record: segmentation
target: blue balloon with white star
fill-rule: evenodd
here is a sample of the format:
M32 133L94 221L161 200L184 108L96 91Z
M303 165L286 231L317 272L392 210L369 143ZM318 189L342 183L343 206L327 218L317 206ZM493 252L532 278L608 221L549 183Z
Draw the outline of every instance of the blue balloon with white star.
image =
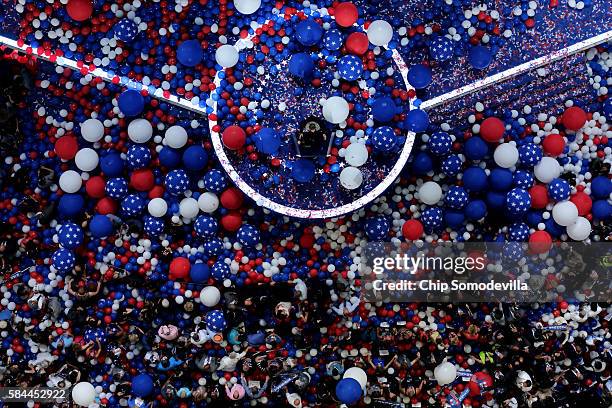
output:
M435 155L442 156L446 154L451 150L452 144L452 137L448 133L444 132L434 132L429 138L427 144L430 151Z
M517 261L521 258L523 254L523 250L520 242L506 242L503 246L502 252L502 256L507 259L514 260L512 261Z
M530 235L530 230L528 225L524 223L520 222L521 223L515 223L511 224L508 228L508 233L510 241L522 242L527 241Z
M151 216L145 216L144 221L144 229L147 234L151 236L157 236L163 233L164 229L164 219Z
M208 215L199 215L194 223L194 229L197 235L201 237L210 237L214 236L218 230L218 224L215 218Z
M507 193L506 198L506 207L510 214L516 215L520 215L525 213L530 207L531 203L531 199L529 194L526 190L519 188L514 188Z
M227 182L225 177L223 173L217 169L213 169L208 172L203 178L204 188L209 191L215 193L219 193L223 191L227 186Z
M144 208L147 204L144 198L137 194L130 194L125 197L121 204L121 209L124 214L128 216L135 216L141 213Z
M430 55L437 61L442 62L446 61L453 57L454 53L454 48L453 41L443 36L439 36L432 40L429 46Z
M441 165L442 172L448 176L456 176L460 171L462 166L462 162L459 156L452 154L445 158Z
M561 201L566 200L569 198L571 191L571 187L568 181L560 178L555 178L549 183L548 188L548 196L556 201Z
M116 23L113 28L113 31L115 38L124 42L129 43L137 36L139 31L137 23L127 18L123 18Z
M456 209L460 209L464 208L467 204L468 200L468 195L464 187L458 186L451 186L447 192L444 199L446 206L450 208Z
M182 169L171 170L165 177L165 182L166 190L171 194L175 195L179 195L183 193L188 189L189 185L189 178L186 172Z
M220 238L216 237L211 237L203 243L203 248L206 255L211 257L220 255L224 250L224 243Z
M117 178L112 178L107 181L105 187L105 191L108 196L115 199L121 199L125 197L128 193L128 184L125 179L120 177L115 177Z
M58 241L63 248L72 249L77 247L82 244L84 237L83 231L80 226L74 223L69 222L62 225L58 232Z
M354 55L346 55L340 59L337 65L338 71L341 78L348 81L353 81L358 79L362 75L363 71L363 66L362 62L360 58Z
M541 160L543 156L542 149L538 146L532 143L526 143L518 148L519 158L521 163L525 166L533 167L538 164Z
M134 144L129 147L127 154L127 159L129 169L138 169L143 168L148 166L151 160L151 153L149 149L145 145L139 144Z
M394 131L391 127L387 126L383 126L375 129L371 137L373 147L375 151L383 153L387 153L392 151L396 148L397 144L397 138Z
M422 213L420 219L424 226L427 231L431 232L436 230L441 227L443 220L443 213L441 209L437 207L427 207Z
M221 332L226 329L227 325L225 317L222 311L218 310L214 310L207 313L205 317L205 322L208 329L214 332Z
M386 217L382 216L376 216L366 220L365 227L365 231L367 236L369 240L373 241L377 241L384 240L387 236L389 232L390 226L389 222Z
M231 270L229 265L222 260L217 260L212 267L211 273L214 279L218 281L222 281L230 278L231 274Z
M258 229L253 226L249 224L244 224L238 229L237 236L238 240L243 246L248 247L255 247L260 240L260 234Z
M514 186L521 188L526 190L533 186L535 180L533 174L527 171L523 170L518 170L513 173L513 182Z
M340 49L343 44L343 39L342 35L340 31L336 29L331 29L326 32L323 41L323 46L328 50L332 51L336 51Z
M76 259L72 251L64 248L60 248L53 253L52 258L52 263L55 269L61 272L65 272L70 270L74 267Z

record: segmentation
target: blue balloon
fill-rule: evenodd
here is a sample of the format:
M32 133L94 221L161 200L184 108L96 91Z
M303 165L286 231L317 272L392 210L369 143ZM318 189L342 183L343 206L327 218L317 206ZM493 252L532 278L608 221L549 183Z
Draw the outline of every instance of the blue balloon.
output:
M170 168L176 168L181 162L181 157L180 153L176 150L172 148L168 147L163 147L159 153L159 159L162 166Z
M337 383L336 390L336 396L340 402L349 405L355 404L360 400L362 395L362 391L361 386L358 381L352 378L344 378Z
M408 81L414 88L418 89L422 89L427 87L431 83L432 79L432 73L429 67L421 64L413 65L408 72Z
M127 163L129 168L134 169L138 169L143 168L148 166L151 160L151 154L149 148L143 145L139 144L135 144L130 146L127 153Z
M592 207L592 211L593 217L597 220L605 221L609 219L612 215L612 205L609 204L607 200L598 200L593 202Z
M198 171L203 169L206 167L208 160L208 156L205 149L199 145L192 145L186 149L183 153L182 160L185 168L192 171Z
M116 177L120 176L123 172L124 168L124 162L120 155L116 153L110 153L100 158L100 167L102 171L106 176L111 177Z
M65 194L61 196L59 201L58 208L60 214L67 217L72 217L81 214L83 208L85 204L85 202L82 196L78 194Z
M509 190L513 183L513 174L510 170L501 168L496 168L491 171L489 176L488 181L491 188L496 191L505 191Z
M397 146L397 138L394 131L392 127L386 126L382 126L375 129L371 136L371 144L375 151L383 153L387 153L393 151Z
M360 77L363 72L363 64L361 58L354 55L345 55L338 61L337 66L338 72L341 78L347 81L355 81Z
M487 176L484 170L477 166L472 166L465 170L462 178L464 186L468 191L472 192L476 192L481 191L486 188L487 184Z
M102 215L98 214L93 216L89 223L89 229L92 236L96 238L104 238L112 235L113 231L113 224L109 217Z
M311 77L314 71L315 66L313 61L309 54L305 53L298 53L292 55L289 61L288 66L290 73L295 76L303 79L307 79Z
M321 26L315 21L311 19L306 19L297 24L295 28L297 41L306 46L311 46L315 45L319 43L323 35L323 30Z
M471 160L481 160L485 157L488 152L488 147L486 143L479 137L470 137L464 144L464 152L467 158Z
M218 310L213 310L208 313L205 317L205 321L207 328L215 332L221 332L227 327L227 323L224 315L222 311Z
M249 224L243 224L240 228L237 233L238 240L243 246L248 247L252 247L256 246L258 242L260 242L261 237L258 229L253 226Z
M139 31L137 23L127 18L123 18L114 25L113 30L114 35L117 39L127 43L131 42L137 35Z
M154 389L154 383L152 378L148 374L144 373L133 377L132 382L132 393L137 396L142 397L146 397L152 393Z
M326 32L323 41L323 46L328 50L333 51L337 51L342 47L343 43L343 39L342 35L339 30L331 29Z
M486 198L488 206L488 207L492 208L497 209L503 208L506 203L506 194L499 192L490 191L489 193L488 191Z
M280 137L277 132L270 128L263 128L252 136L256 147L259 151L265 154L275 154L278 150L281 142Z
M450 210L449 210L444 213L444 220L447 226L452 228L456 228L462 225L465 219L464 213L460 211Z
M199 40L187 40L180 44L177 50L177 58L181 64L186 66L191 67L198 65L201 61L203 56L203 51L200 44Z
M311 160L305 159L299 159L293 163L291 175L294 180L301 183L305 183L311 181L314 177L316 168L314 164Z
M120 94L118 100L118 104L119 108L124 115L130 117L137 116L141 114L144 108L144 98L141 93L133 89L129 89Z
M429 118L428 114L424 110L418 109L414 109L409 111L406 117L405 123L409 130L413 132L422 132L426 131L429 125Z
M73 249L79 246L83 241L84 235L81 227L71 222L67 222L61 226L58 232L58 240L62 247L69 249Z
M388 122L392 120L396 113L397 105L396 107L395 103L392 98L388 97L381 97L375 99L372 103L371 111L373 116L375 120L382 122Z
M385 239L388 235L390 227L389 221L383 216L378 216L367 219L364 227L367 237L372 241L381 241Z
M190 277L192 282L199 283L207 282L210 276L210 269L206 263L197 263L193 264L190 270Z
M603 104L603 111L606 118L612 118L612 98L609 98L605 100Z
M487 206L485 202L481 200L475 200L468 203L464 210L466 217L470 220L475 221L483 218L487 213Z
M427 153L423 152L419 152L413 160L412 165L413 171L418 175L422 175L427 173L433 169L433 163L431 157Z
M453 41L443 36L433 38L429 46L429 51L432 57L437 61L443 62L451 58L454 54L454 50Z
M591 193L594 198L608 198L612 190L612 180L605 176L599 176L594 178L591 182Z
M74 255L69 249L60 248L53 253L52 258L52 263L55 268L56 269L61 272L65 272L73 268L76 260Z
M490 64L492 60L492 54L490 50L486 47L479 45L470 48L468 59L470 64L476 69L481 70L487 68Z

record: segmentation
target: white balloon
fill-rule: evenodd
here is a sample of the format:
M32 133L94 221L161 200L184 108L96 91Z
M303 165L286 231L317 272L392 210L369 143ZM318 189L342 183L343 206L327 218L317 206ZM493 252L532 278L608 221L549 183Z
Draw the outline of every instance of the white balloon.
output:
M59 185L62 190L67 193L75 193L81 188L82 184L82 179L79 173L73 170L69 170L61 174L59 181Z
M570 238L576 241L582 241L586 240L589 236L592 228L590 223L587 218L582 217L578 217L575 222L567 227L567 233Z
M260 8L261 4L261 0L234 0L234 6L238 12L244 15L249 15L254 13Z
M177 149L183 147L187 143L188 137L186 130L180 126L175 125L167 129L165 133L165 139L168 146Z
M201 290L200 295L200 299L203 304L208 307L213 307L215 306L220 302L221 294L218 288L213 286L207 286Z
M151 138L153 134L153 129L151 123L145 119L139 118L130 122L128 126L128 135L131 140L136 143L144 143L148 142Z
M92 142L96 142L100 140L104 135L104 126L102 122L96 119L88 119L80 124L81 136L87 141Z
M562 226L568 226L573 224L577 220L578 216L578 210L576 206L573 202L569 201L563 201L558 203L553 207L552 214L554 221L558 224Z
M215 194L210 192L202 193L198 199L198 205L201 210L206 213L212 213L218 209L219 205L219 200Z
M343 97L333 96L326 100L323 106L323 110L322 110L324 118L329 122L334 124L338 124L344 122L348 118L349 114L349 104Z
M363 174L358 168L354 167L345 167L340 174L339 178L342 186L347 189L352 190L358 188L362 184L363 180Z
M180 202L179 207L179 211L181 215L185 218L192 219L198 215L199 211L198 202L194 198L188 197L190 198L185 198Z
M88 382L79 382L73 387L72 392L72 398L74 402L78 405L87 407L88 406L95 401L96 393L94 386Z
M433 205L439 202L442 196L442 190L438 183L432 181L428 181L421 186L418 191L420 201L428 205Z
M344 156L347 163L351 166L358 167L366 163L369 154L365 144L357 142L355 143L351 143L345 150L345 154Z
M367 35L368 39L373 45L378 46L384 46L388 44L391 40L393 35L393 28L387 21L383 20L377 20L372 22L369 26L367 30Z
M343 379L346 378L351 378L357 381L360 385L362 389L365 389L368 381L366 372L362 369L359 367L351 367L345 371L343 375Z
M494 155L494 160L497 165L503 168L509 168L515 166L518 161L519 157L518 149L514 145L510 143L503 143L498 146L495 150Z
M153 198L148 204L148 210L151 216L156 217L163 217L166 213L168 208L167 203L163 198Z
M93 170L97 167L99 162L99 158L97 152L90 148L85 148L80 150L76 154L75 159L75 163L78 168L83 171L88 172Z
M456 379L457 371L455 365L449 362L443 362L434 369L434 376L437 381L439 385L444 385L452 383Z
M237 49L232 45L225 44L227 45L223 45L216 50L215 57L217 63L223 67L226 68L232 67L236 65L239 59L239 54Z
M550 183L553 179L558 177L561 172L561 167L557 161L557 160L551 157L543 157L541 161L534 167L534 174L536 178L540 181L544 183Z

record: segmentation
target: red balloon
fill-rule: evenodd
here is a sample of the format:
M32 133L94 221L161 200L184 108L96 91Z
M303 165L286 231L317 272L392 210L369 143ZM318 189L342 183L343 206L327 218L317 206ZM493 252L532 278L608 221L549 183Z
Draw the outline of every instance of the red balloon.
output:
M590 213L592 206L592 200L590 196L584 192L580 191L571 196L570 201L576 205L578 212L580 216L584 216Z
M244 130L240 126L232 125L225 129L222 135L222 140L225 146L229 149L233 150L237 150L243 147L245 143L246 139L246 135Z
M78 150L78 143L76 138L71 136L64 136L60 138L55 142L55 151L60 158L64 160L70 160L74 158Z
M345 2L343 3L339 3L334 9L334 14L337 24L342 27L349 27L353 25L357 21L358 17L358 9L353 3L349 2Z
M161 186L156 186L151 189L150 190L148 194L149 199L158 198L162 197L164 193L164 188Z
M497 142L503 137L505 130L505 125L503 121L495 117L489 117L482 122L480 126L480 133L483 139L488 142Z
M541 185L535 185L529 189L529 194L531 198L531 204L532 208L540 209L545 208L549 200L548 196L548 192L546 187Z
M470 396L477 396L482 394L484 388L485 389L492 387L493 383L492 377L488 374L484 372L477 372L471 376L468 386L470 390Z
M568 309L569 305L566 301L561 301L558 306L560 310L561 309L563 311Z
M566 109L562 116L562 123L566 128L571 130L576 131L583 127L587 120L587 116L586 112L582 109L576 106Z
M360 56L366 53L368 49L369 43L367 36L363 33L358 32L354 32L347 37L346 44L346 49L352 54Z
M240 214L236 211L232 211L227 214L221 218L221 224L224 229L230 232L234 232L238 230L242 223L242 218Z
M109 197L105 197L101 199L100 199L97 204L95 209L98 213L102 215L113 214L117 212L118 205L117 207L117 205L113 199Z
M189 276L191 265L188 259L183 257L177 257L171 261L169 268L170 275L168 276L172 279L184 279Z
M93 198L100 198L104 197L105 193L105 185L106 183L103 177L99 176L92 176L86 183L86 191L89 196Z
M91 16L93 12L93 3L89 0L69 0L66 9L68 14L73 20L78 21L83 21L88 20Z
M402 229L403 236L408 240L415 240L419 239L422 235L424 231L423 225L420 221L413 219L408 220L403 224Z
M551 134L546 136L543 142L543 147L545 152L548 156L552 156L554 157L560 155L563 151L565 147L565 142L563 137L559 134Z
M135 170L132 174L130 178L130 183L133 188L138 191L148 191L152 189L154 185L154 177L153 173L149 168Z
M550 235L545 231L536 231L530 236L529 241L529 247L531 252L535 254L545 253L549 251L552 246L552 239Z
M239 189L234 187L230 187L223 192L220 197L220 201L223 207L227 209L234 210L238 209L242 206L243 202L243 193Z

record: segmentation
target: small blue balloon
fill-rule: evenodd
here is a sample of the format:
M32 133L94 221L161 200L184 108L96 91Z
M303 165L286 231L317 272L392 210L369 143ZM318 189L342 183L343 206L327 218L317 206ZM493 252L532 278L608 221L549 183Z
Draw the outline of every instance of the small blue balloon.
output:
M485 202L481 200L473 200L467 204L464 210L466 216L469 220L476 221L482 219L487 213L487 206Z
M314 62L308 53L298 53L292 55L289 61L288 66L289 72L293 75L300 78L305 79L311 78L315 68Z
M419 152L414 158L412 164L412 168L415 173L419 175L423 175L427 173L433 169L433 162L431 158L427 153L423 152Z
M513 174L510 170L502 168L494 168L490 173L488 178L488 182L491 188L496 191L505 191L509 190L513 183Z
M127 43L131 42L137 35L139 33L138 24L132 20L127 18L123 18L116 23L113 27L113 31L115 38L124 42Z
M462 178L464 186L468 191L472 192L476 192L481 191L487 187L487 176L484 170L477 166L472 166L465 170Z
M124 115L129 117L138 116L143 112L145 103L144 98L141 93L133 89L129 89L120 94L118 100L118 104L119 108Z
M316 169L315 165L311 160L305 159L299 159L293 163L291 175L294 180L301 183L305 183L310 181L314 178Z
M408 81L414 88L418 89L422 89L427 87L431 83L432 79L432 73L430 68L422 64L418 64L411 67L408 72Z
M203 55L203 51L200 44L199 40L187 40L180 44L177 50L177 58L181 64L188 67L192 67L197 65L201 62Z
M321 39L323 35L323 30L321 26L315 21L311 19L307 19L298 23L295 28L297 41L306 46L312 46L318 44Z
M492 54L490 50L486 47L479 45L470 48L468 59L470 64L476 69L481 70L487 68L490 64L492 60Z
M487 155L488 151L488 147L486 143L479 137L470 137L464 144L464 152L467 158L471 160L481 160Z

